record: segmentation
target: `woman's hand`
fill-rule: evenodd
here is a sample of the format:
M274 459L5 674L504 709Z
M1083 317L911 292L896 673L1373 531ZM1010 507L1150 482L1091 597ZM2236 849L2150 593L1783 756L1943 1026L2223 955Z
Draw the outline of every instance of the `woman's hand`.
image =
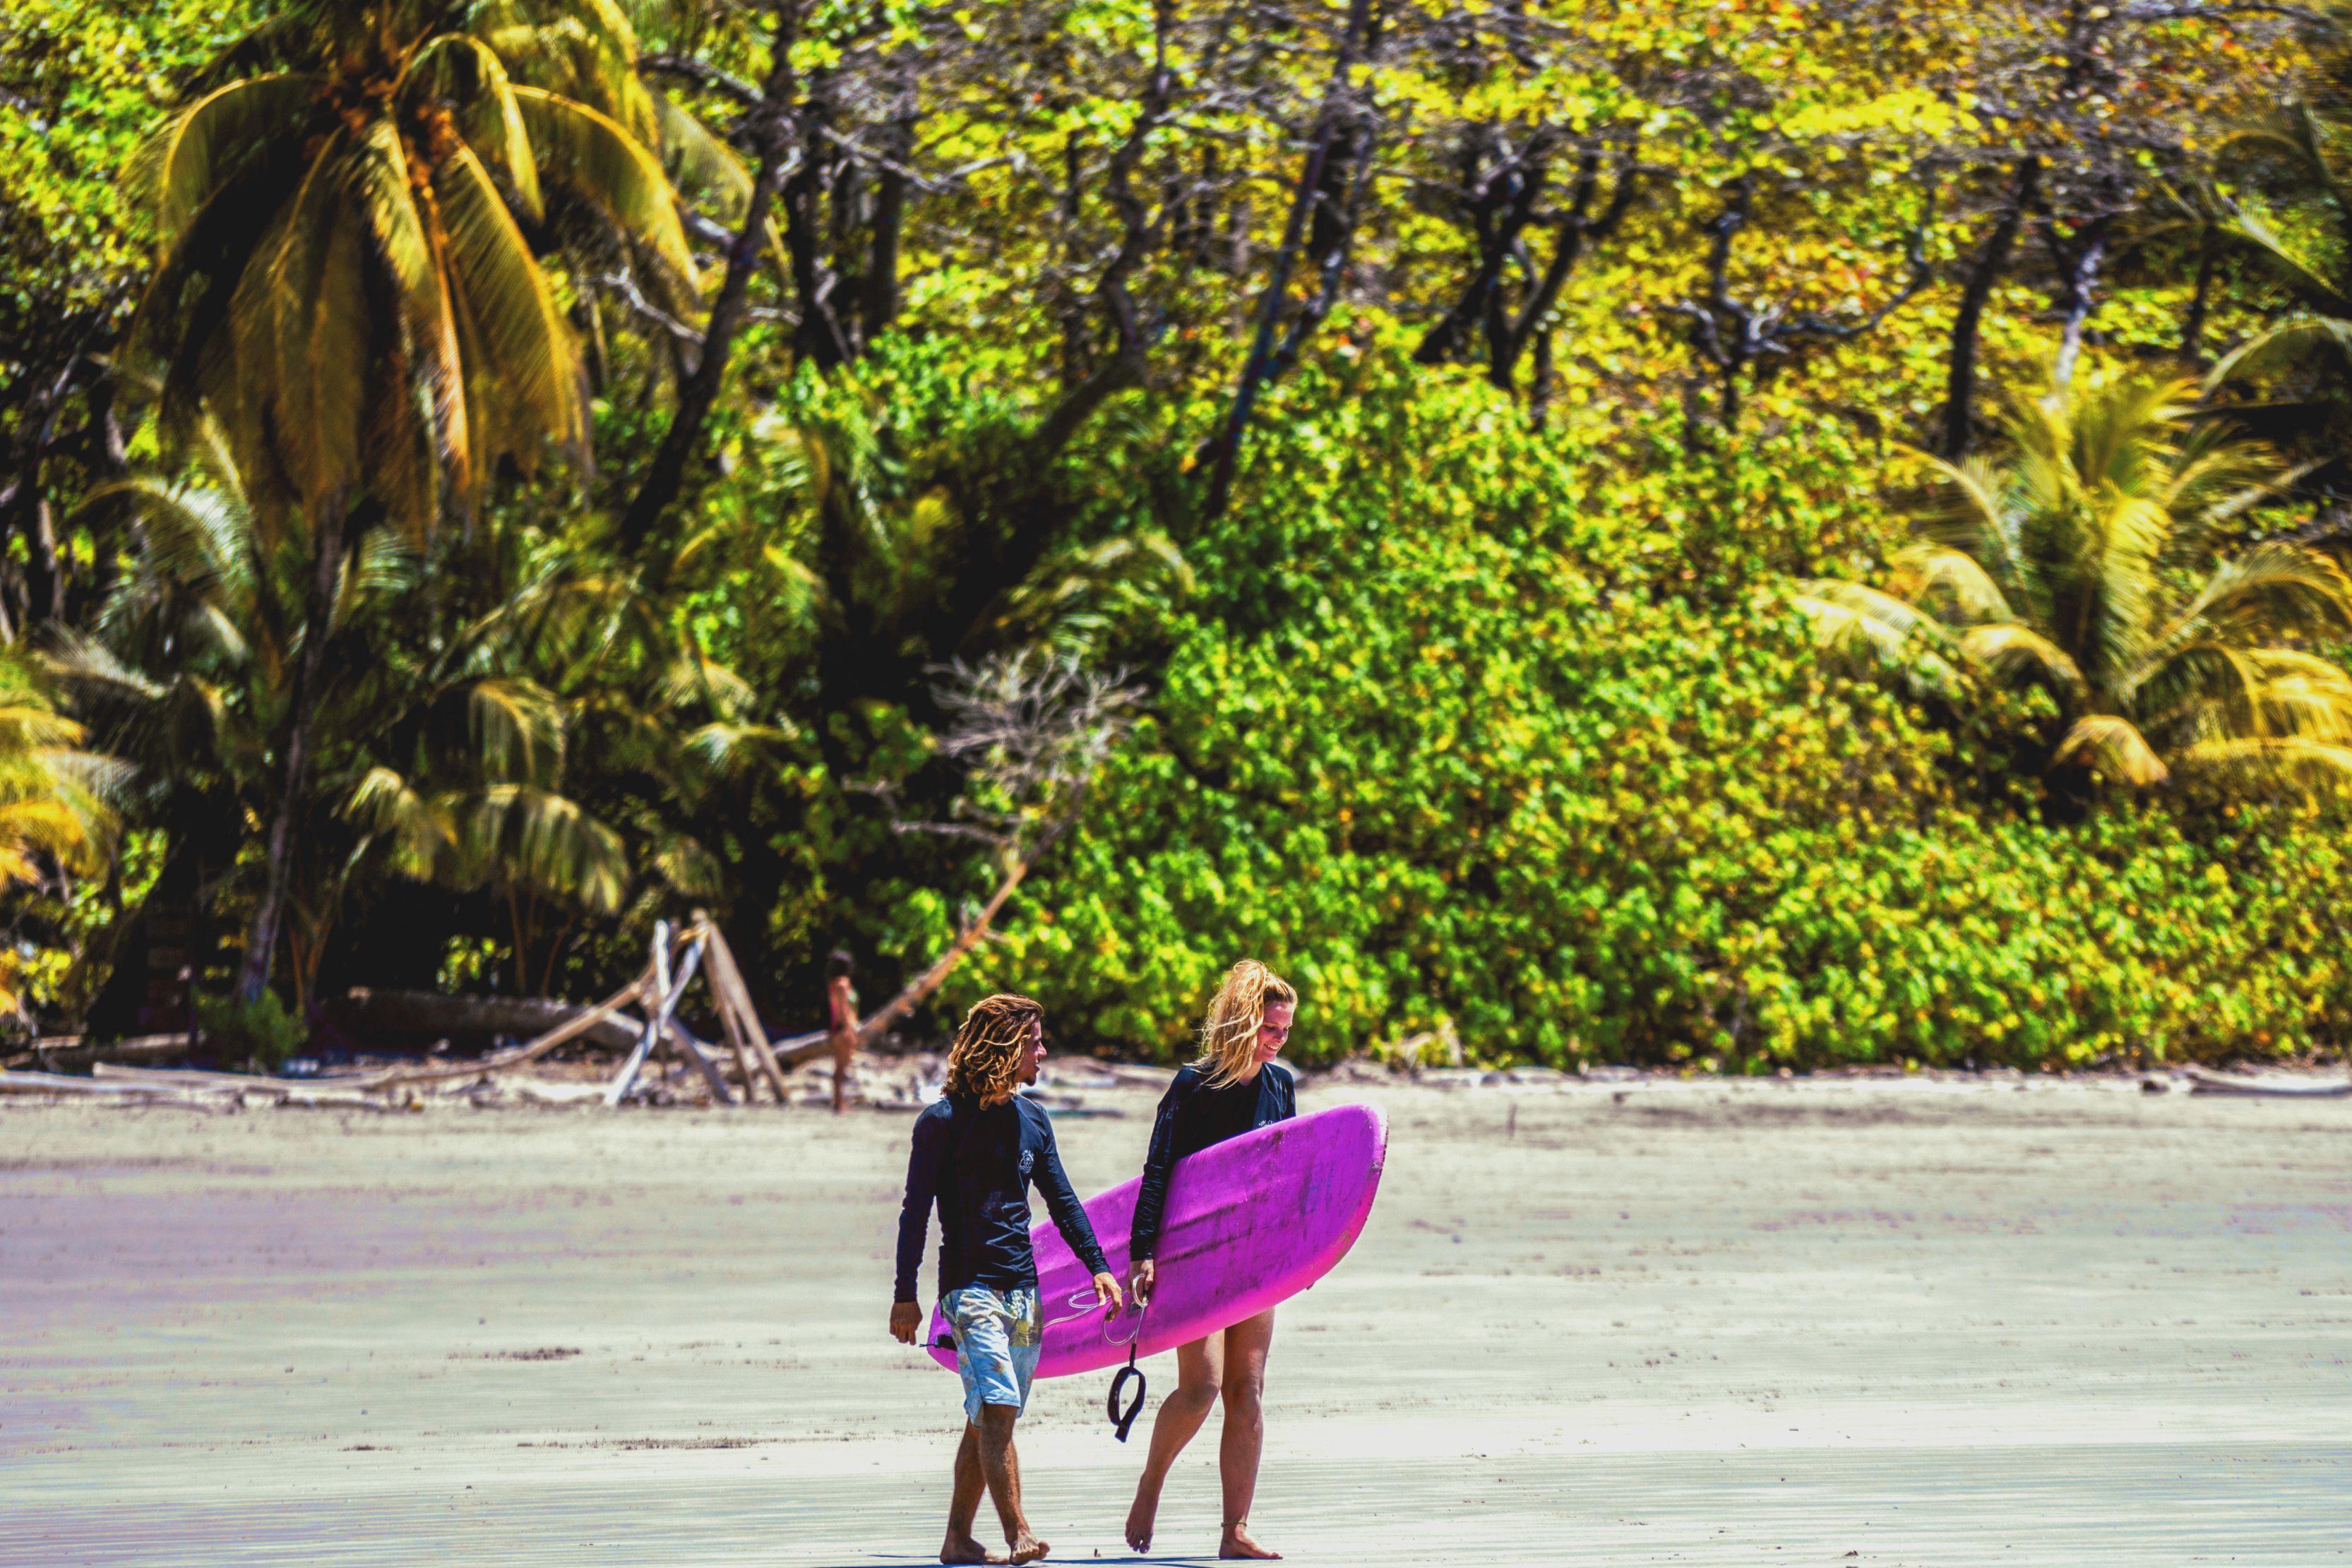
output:
M900 1342L910 1345L916 1343L921 1322L920 1308L919 1301L900 1301L893 1304L890 1314L889 1328L893 1336Z
M1124 1299L1119 1285L1110 1273L1105 1271L1093 1274L1092 1281L1098 1304L1104 1305L1107 1315L1115 1314L1123 1305Z
M1147 1258L1134 1262L1130 1270L1129 1289L1139 1310L1146 1306L1154 1286L1156 1268L1154 1260Z

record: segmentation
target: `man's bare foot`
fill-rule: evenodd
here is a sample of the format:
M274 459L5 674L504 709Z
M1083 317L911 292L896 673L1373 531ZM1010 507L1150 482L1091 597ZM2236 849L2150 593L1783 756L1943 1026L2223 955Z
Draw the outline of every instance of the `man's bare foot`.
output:
M1125 1526L1125 1541L1132 1551L1140 1553L1149 1550L1156 1521L1156 1512L1160 1499L1156 1491L1148 1492L1139 1486Z
M1013 1543L1009 1562L1019 1564L1038 1561L1046 1557L1050 1550L1049 1543L1035 1537L1024 1530Z
M1005 1554L990 1551L970 1534L959 1537L951 1536L944 1542L939 1559L941 1563L959 1564L1005 1563L1008 1560Z
M1244 1522L1238 1521L1223 1529L1218 1556L1223 1559L1276 1560L1282 1555L1257 1543L1250 1534Z

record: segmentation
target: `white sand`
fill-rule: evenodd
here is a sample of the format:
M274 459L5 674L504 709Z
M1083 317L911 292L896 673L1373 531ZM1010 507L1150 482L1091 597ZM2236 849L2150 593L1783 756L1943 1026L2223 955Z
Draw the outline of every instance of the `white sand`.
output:
M2352 1103L2144 1096L2127 1083L1648 1085L1627 1092L1377 1092L1393 1119L1389 1177L1369 1231L1335 1276L1281 1311L1269 1388L1269 1447L1255 1526L1298 1563L2324 1563L2352 1552ZM904 1117L803 1113L437 1111L413 1115L0 1108L0 1563L902 1564L936 1552L956 1409L954 1380L884 1333ZM1100 1416L1108 1374L1042 1385L1021 1436L1034 1521L1063 1560L1113 1560L1141 1442L1117 1445ZM1148 1129L1150 1093L1133 1092L1127 1119L1064 1122L1065 1156L1082 1191L1132 1175ZM1214 1547L1213 1423L1171 1485L1157 1560Z

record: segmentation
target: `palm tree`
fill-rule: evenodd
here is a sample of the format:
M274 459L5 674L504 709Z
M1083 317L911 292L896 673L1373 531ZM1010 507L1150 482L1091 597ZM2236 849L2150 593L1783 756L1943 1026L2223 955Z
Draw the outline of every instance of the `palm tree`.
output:
M82 750L82 727L59 715L38 672L17 651L0 652L0 892L43 883L58 871L86 870L99 863L115 822L108 800L117 772L110 760ZM13 946L0 959L0 1013L20 1010L19 965Z
M583 456L587 436L579 350L523 225L563 224L606 235L674 307L689 306L698 284L667 176L645 141L654 117L634 78L635 41L610 0L301 0L225 53L131 162L130 183L152 214L163 255L129 337L131 363L159 370L164 429L184 446L205 412L218 420L266 546L298 538L310 564L303 624L324 629L344 579L351 531L379 517L420 538L446 507L469 508L503 464L530 474L550 445ZM278 750L284 780L266 846L268 883L253 920L239 991L250 999L266 986L277 945L322 675L323 636L300 644ZM552 74L569 91L527 84L529 69Z
M2290 779L2308 789L2352 784L2352 676L2317 650L2352 628L2352 580L2325 554L2275 538L2229 550L2228 527L2291 477L2267 450L2192 418L2193 382L2117 381L2018 407L2008 424L2014 449L2007 460L1949 464L1920 453L1943 494L1884 589L1836 580L1801 583L1798 600L1825 647L1902 663L1927 685L1962 697L1977 684L2038 684L2052 695L2066 727L2048 758L2051 768L2086 765L2106 778L2145 787L2181 773L2242 788Z
M539 904L607 915L619 907L631 873L620 834L564 789L564 758L579 712L531 677L528 602L511 597L455 627L435 624L431 594L419 584L414 551L388 531L364 538L339 580L323 627L305 621L306 564L298 547L272 542L215 427L203 425L192 472L177 480L142 475L100 489L84 505L119 512L137 552L88 636L65 643L52 664L127 761L171 836L164 880L192 887L171 869L188 855L225 872L237 846L216 841L222 825L288 817L305 825L301 852L285 870L296 999L308 999L347 897L384 872L496 894L514 915L520 974L535 943L525 909ZM351 675L322 693L312 716L316 766L290 810L274 797L283 779L267 765L268 739L283 724L300 648L328 644Z
M2267 159L2285 167L2301 187L2305 211L2277 211L2248 196L2221 200L2210 225L2215 238L2250 256L2292 296L2297 308L2249 337L2215 364L2207 380L2210 385L2280 368L2317 354L2341 377L2352 357L2352 271L2347 271L2346 246L2352 243L2352 184L2337 168L2329 149L2329 129L2307 105L2274 122L2240 133L2224 145L2221 156Z

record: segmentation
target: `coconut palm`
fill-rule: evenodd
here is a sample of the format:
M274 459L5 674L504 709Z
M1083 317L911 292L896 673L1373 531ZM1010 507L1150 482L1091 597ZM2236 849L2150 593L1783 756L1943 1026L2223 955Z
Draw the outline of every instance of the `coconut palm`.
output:
M126 760L171 837L164 879L181 886L172 866L189 854L220 871L234 863L237 826L281 815L268 746L288 710L299 649L328 644L349 676L324 692L313 716L316 765L287 816L306 829L287 878L297 1000L307 998L345 901L370 878L391 873L494 894L515 917L520 955L533 946L529 915L548 905L607 915L620 907L631 873L620 834L565 790L567 743L578 709L530 678L522 606L509 601L453 628L430 626L433 597L418 580L415 551L388 531L365 538L340 577L323 627L305 621L307 560L298 545L271 539L216 428L201 426L196 463L178 480L142 475L102 488L85 506L118 513L136 552L89 635L65 643L53 666Z
M131 362L158 371L166 433L185 444L201 416L217 418L265 545L299 538L310 564L304 624L324 627L345 575L348 529L380 516L419 538L446 507L469 507L501 465L530 472L550 446L584 455L586 426L578 348L523 225L562 225L607 235L674 308L689 306L698 284L667 177L647 142L655 116L634 79L635 37L611 0L301 0L228 49L133 160L128 178L156 228L163 256L129 335ZM249 998L266 986L282 916L294 819L309 765L324 639L298 649L278 758L285 779L265 851L269 881L256 913L239 991ZM535 70L569 90L529 85Z
M58 872L89 870L100 863L115 823L109 800L119 771L110 759L82 750L83 727L58 713L41 673L14 649L0 653L0 892L49 881ZM19 961L13 947L0 956L0 1013L20 1009Z
M2116 381L2018 407L2008 424L2014 451L2004 460L1948 464L1919 453L1942 494L1884 588L1834 580L1801 583L1798 601L1826 647L1903 663L1927 684L1961 696L1977 684L2038 684L2051 694L2066 726L2049 759L2051 767L2088 766L2104 778L2147 786L2187 773L2244 788L2288 779L2310 789L2352 784L2352 678L2320 650L2352 627L2352 581L2326 555L2279 539L2228 549L2228 527L2291 477L2268 450L2192 417L2193 382Z
M2266 124L2238 133L2222 145L2217 162L2259 162L2286 172L2299 190L2294 205L2277 208L2250 194L2228 196L2210 192L2204 223L2213 238L2250 256L2294 298L2294 309L2248 338L2217 362L2207 380L2215 386L2238 376L2259 374L2316 357L2340 376L2352 360L2352 270L2347 270L2347 246L2352 245L2352 183L2339 171L2330 147L2330 128L2306 105Z

